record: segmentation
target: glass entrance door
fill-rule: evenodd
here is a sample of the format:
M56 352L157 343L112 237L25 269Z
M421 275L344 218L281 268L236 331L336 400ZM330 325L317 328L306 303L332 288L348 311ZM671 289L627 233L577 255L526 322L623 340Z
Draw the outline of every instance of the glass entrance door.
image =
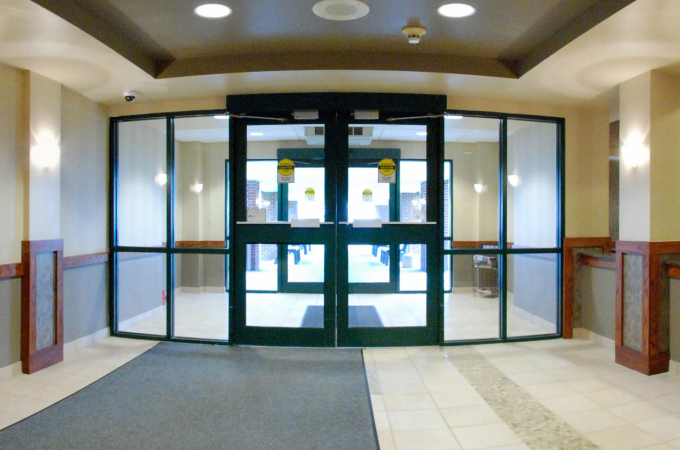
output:
M438 182L432 178L437 171L428 172L428 166L437 166L437 160L430 162L428 156L428 122L396 125L379 123L349 125L348 148L347 187L339 189L347 195L346 221L340 220L338 230L338 345L420 345L436 343L437 318L437 275L428 277L428 261L436 265L436 247L438 228L436 220L428 221L428 186L432 186L430 197L438 191ZM373 137L369 141L356 139L356 135Z
M437 205L440 191L441 117L425 117L391 125L385 119L353 122L351 111L339 110L337 103L319 105L318 120L293 120L292 112L258 114L259 118L235 118L232 122L232 160L234 167L234 257L232 273L233 311L233 340L236 344L311 346L432 345L438 342L439 319L437 301L441 296L438 211L427 207L428 203ZM287 123L276 124L278 117ZM324 112L323 107L336 109Z

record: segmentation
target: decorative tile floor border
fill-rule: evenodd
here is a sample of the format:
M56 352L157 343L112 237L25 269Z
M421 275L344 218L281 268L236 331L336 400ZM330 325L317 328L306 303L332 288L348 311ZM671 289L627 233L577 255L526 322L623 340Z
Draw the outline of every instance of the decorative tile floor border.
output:
M471 347L451 347L444 350L455 367L466 379L496 413L513 431L520 438L533 450L564 449L575 450L596 449L600 448L588 440L534 399L529 394L507 377L483 356Z

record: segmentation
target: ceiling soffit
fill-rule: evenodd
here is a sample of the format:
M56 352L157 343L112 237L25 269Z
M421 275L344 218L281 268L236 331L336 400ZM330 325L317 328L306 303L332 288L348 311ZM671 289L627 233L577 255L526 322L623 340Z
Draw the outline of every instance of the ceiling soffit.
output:
M634 0L529 0L521 2L494 2L486 0L468 0L479 12L471 18L455 21L438 17L434 3L408 0L370 1L371 11L365 18L344 23L331 23L313 15L310 2L287 2L268 0L231 0L227 3L235 10L231 17L213 22L195 17L192 12L195 3L178 0L147 0L141 3L118 0L31 0L101 41L154 78L163 78L232 73L301 70L379 70L477 75L504 78L519 78L564 46L629 4ZM415 22L428 27L428 34L419 45L408 45L400 32L402 26Z

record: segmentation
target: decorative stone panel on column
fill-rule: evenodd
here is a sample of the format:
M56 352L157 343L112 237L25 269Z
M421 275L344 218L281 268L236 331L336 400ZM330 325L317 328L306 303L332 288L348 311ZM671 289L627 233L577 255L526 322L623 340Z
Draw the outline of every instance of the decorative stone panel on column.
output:
M22 241L22 263L25 271L22 280L21 349L22 372L30 374L62 361L63 357L63 239L56 240Z
M680 242L639 242L619 241L616 246L617 254L616 293L616 362L647 375L652 375L668 371L670 355L670 306L669 283L665 261L672 255L680 253Z

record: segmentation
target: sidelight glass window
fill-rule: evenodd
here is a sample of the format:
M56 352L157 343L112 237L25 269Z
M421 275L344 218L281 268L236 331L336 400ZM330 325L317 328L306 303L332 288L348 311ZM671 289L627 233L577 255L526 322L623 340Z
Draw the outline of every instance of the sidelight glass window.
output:
M167 186L168 175L166 145L166 119L154 119L123 122L118 125L117 190L117 245L122 246L153 247L164 247L166 242Z

